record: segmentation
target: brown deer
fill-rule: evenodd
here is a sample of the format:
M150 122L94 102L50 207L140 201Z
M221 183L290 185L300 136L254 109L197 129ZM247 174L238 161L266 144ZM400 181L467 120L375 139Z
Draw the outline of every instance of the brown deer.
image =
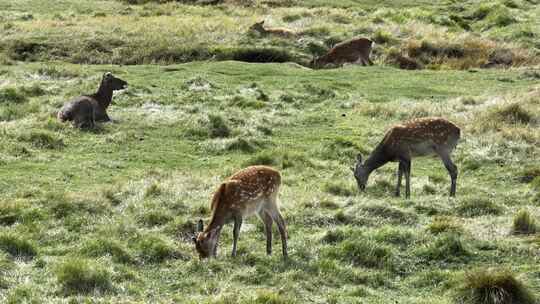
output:
M286 37L292 37L297 36L297 33L291 30L284 28L265 28L264 25L264 19L263 21L253 24L249 29L250 31L254 31L259 33L262 35L272 35Z
M201 258L216 257L219 238L222 228L227 222L234 221L232 257L237 255L237 243L243 219L257 213L265 225L266 241L266 251L269 256L272 252L272 225L275 221L281 237L283 256L287 258L287 232L285 222L279 210L277 199L279 189L281 182L281 177L279 172L269 167L263 166L251 166L239 171L219 186L213 197L211 204L211 218L209 224L203 230L203 221L199 219L197 230L199 231L198 235L193 237L196 250Z
M364 65L373 65L373 63L370 59L370 54L372 49L373 43L371 40L364 38L355 38L350 40L337 44L324 55L312 60L309 65L314 68L319 68L324 67L329 64L338 65L342 65L345 63L352 63Z
M74 125L79 128L93 128L96 121L101 122L111 121L106 112L106 110L112 101L113 91L123 89L127 86L127 82L114 76L109 71L103 75L99 89L96 93L89 95L83 95L75 98L64 105L57 115L57 117L61 122L72 121Z
M410 181L411 159L414 156L438 155L442 160L451 178L450 196L455 196L458 171L457 166L451 161L451 154L460 139L460 128L453 123L443 118L423 118L414 120L401 124L393 126L386 134L383 139L373 151L364 163L362 163L362 156L358 154L355 168L351 168L360 191L364 191L371 172L389 162L399 162L397 174L397 183L395 195L399 197L400 193L402 175L405 174L406 184L406 198L410 198Z

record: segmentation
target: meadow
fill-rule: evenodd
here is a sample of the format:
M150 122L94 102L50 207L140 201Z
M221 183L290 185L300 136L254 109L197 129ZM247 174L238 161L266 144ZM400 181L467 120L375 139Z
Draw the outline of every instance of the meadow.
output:
M536 0L472 1L235 0L213 1L152 1L0 0L0 303L492 303L537 303L540 299L540 133L539 4ZM289 229L289 260L283 261L276 237L273 256L266 256L263 224L255 217L244 221L237 258L231 258L232 224L224 228L217 259L200 261L191 240L198 219L208 220L211 194L224 179L243 167L258 164L270 165L282 172L281 209ZM440 160L432 158L413 159L411 199L393 197L396 163L375 171L364 194L359 192L350 169L358 152L367 156L393 123L428 116L444 116L461 127L462 137L453 156L459 170L457 198L448 197L449 177ZM56 112L70 98L95 91L103 73L109 71L128 82L130 87L116 94L108 112L113 120L92 130L79 130L56 121ZM357 35L369 37L377 43L372 54L375 66L312 70L303 65L337 42ZM249 33L246 28L263 18L269 26L287 27L300 33L300 39L286 39Z

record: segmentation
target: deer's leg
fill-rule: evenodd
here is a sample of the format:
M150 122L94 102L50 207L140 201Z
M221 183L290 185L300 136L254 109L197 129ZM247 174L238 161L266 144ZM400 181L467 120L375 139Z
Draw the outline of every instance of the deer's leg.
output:
M402 171L403 171L405 175L406 187L406 197L407 199L410 198L410 180L411 162L410 158L408 158L400 160L400 165L401 163L403 167Z
M272 226L273 222L272 218L269 213L268 213L263 210L259 214L259 216L263 222L265 227L266 243L266 249L267 255L271 255L272 253Z
M398 197L400 196L400 187L401 189L403 170L404 172L403 166L401 162L398 163L397 179L397 183L395 192L395 196Z
M283 256L285 258L287 258L288 254L287 253L287 238L288 238L286 226L285 222L278 208L274 198L271 204L268 205L270 206L268 210L268 211L273 220L277 224L281 239Z
M370 58L368 56L367 59L368 65L373 66L371 65L375 65L374 64Z
M447 151L439 151L439 153L438 153L442 160L446 169L447 169L451 179L450 196L453 197L455 196L456 188L456 184L458 172L457 166L453 163L449 154Z
M232 255L234 258L237 254L237 244L240 230L242 223L242 218L239 214L237 217L236 215L234 219L233 238L233 242Z

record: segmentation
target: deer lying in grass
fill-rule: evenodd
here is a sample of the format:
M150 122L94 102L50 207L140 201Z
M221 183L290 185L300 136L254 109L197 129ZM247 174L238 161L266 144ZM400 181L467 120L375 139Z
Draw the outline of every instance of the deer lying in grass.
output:
M401 184L402 175L405 174L406 184L406 197L410 198L410 181L411 159L414 156L438 155L442 160L450 176L451 180L450 196L455 196L458 171L456 166L451 159L451 154L460 138L460 129L453 123L443 118L424 118L414 120L398 125L392 127L386 134L383 139L373 151L364 163L362 163L362 156L358 153L356 167L352 169L360 191L364 191L371 172L389 162L399 162L395 195L399 197Z
M342 65L345 63L351 63L364 65L373 65L373 63L370 59L370 55L373 43L371 40L364 38L356 38L337 44L324 55L311 61L310 66L314 68L320 68L329 64L338 65Z
M237 255L237 243L243 219L257 213L265 225L266 241L266 251L269 256L272 252L272 223L276 222L281 237L283 256L287 258L287 233L284 219L280 213L277 200L281 179L280 173L272 168L264 166L252 166L239 171L219 186L213 197L211 205L211 221L203 231L203 220L198 221L198 235L192 238L200 258L215 257L217 253L218 242L222 228L226 223L234 220L232 257Z
M297 33L291 30L284 28L265 28L264 25L264 20L262 21L254 24L248 29L251 31L255 31L261 34L262 35L272 35L284 37L292 37L297 36Z
M93 128L96 121L101 122L111 121L106 112L106 110L112 101L113 91L123 89L127 86L127 82L114 76L109 72L103 75L100 86L97 92L93 94L80 96L66 103L58 113L57 117L61 122L72 121L74 125L79 128Z

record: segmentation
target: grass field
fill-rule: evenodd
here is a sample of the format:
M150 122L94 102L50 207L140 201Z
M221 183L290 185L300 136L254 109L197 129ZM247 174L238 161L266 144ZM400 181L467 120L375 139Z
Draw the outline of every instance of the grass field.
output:
M220 6L151 1L0 0L0 303L487 303L538 303L540 296L540 131L540 71L538 67L539 5L534 1L366 1L226 0ZM200 261L191 240L198 218L208 219L211 195L221 181L239 169L252 164L272 165L282 173L281 208L289 229L290 260L282 261L277 238L272 257L266 257L263 225L256 217L246 220L239 241L239 256L231 259L232 224L224 228L217 259ZM457 198L448 198L450 180L441 162L433 158L413 159L411 199L392 197L397 165L390 164L373 173L365 193L359 193L350 169L357 153L368 154L392 124L424 116L444 116L462 128L462 138L453 156L459 169ZM56 111L70 98L95 91L106 70L129 82L129 88L115 95L109 114L114 121L86 131L56 121ZM313 70L300 65L338 41L360 34L376 39L375 66ZM300 39L261 37L246 32L248 26L262 18L270 25L292 28L302 34ZM401 57L417 62L419 70L399 69Z

